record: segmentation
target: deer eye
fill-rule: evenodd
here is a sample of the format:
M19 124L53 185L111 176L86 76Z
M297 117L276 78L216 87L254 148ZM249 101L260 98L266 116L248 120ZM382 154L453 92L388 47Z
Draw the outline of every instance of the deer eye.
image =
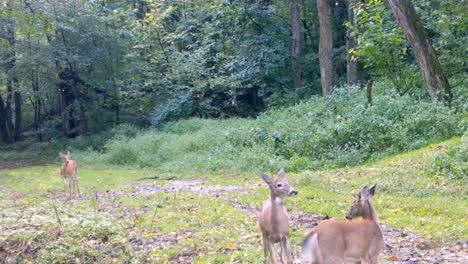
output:
M282 185L283 184L279 183L278 182L277 187L282 187Z

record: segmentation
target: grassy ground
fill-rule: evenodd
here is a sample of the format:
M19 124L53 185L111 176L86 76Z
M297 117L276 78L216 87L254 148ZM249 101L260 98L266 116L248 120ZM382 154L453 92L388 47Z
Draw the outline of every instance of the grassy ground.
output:
M70 197L63 192L63 182L59 174L59 166L55 164L0 171L0 259L8 262L67 263L120 263L124 262L181 263L261 263L263 259L260 234L256 218L257 211L268 196L267 187L256 174L204 174L189 172L160 172L156 170L147 170L119 168L79 168L80 185L83 197ZM445 243L461 255L463 250L455 243L468 241L468 189L465 181L426 175L426 169L437 153L445 149L448 141L419 150L361 166L328 171L293 173L286 173L291 183L299 192L299 196L286 201L286 206L295 219L303 215L320 214L342 219L355 195L365 185L377 183L377 191L373 202L381 222L387 229L396 228L407 234L415 235L427 247L436 248ZM300 243L308 225L302 221L293 220L292 241L294 255L298 255ZM394 253L386 253L381 256L381 262L389 262ZM459 260L446 262L463 263L463 254Z

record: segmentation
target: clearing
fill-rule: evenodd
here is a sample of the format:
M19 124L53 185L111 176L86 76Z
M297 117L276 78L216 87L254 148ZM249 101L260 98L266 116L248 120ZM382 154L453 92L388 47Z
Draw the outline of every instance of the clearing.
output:
M255 174L183 174L120 168L99 169L86 168L80 170L80 186L84 193L80 198L64 193L58 165L24 166L36 164L26 162L0 163L0 180L0 262L15 263L25 261L37 263L95 263L263 263L260 231L256 219L263 200L269 196L266 185ZM437 178L425 177L421 169L441 146L434 146L364 166L323 172L286 173L291 183L299 192L299 196L285 201L291 218L293 255L298 255L303 234L327 216L343 218L352 201L351 193L357 193L364 184L378 183L374 202L385 238L385 247L379 263L468 263L467 221L467 190L465 182L452 182Z

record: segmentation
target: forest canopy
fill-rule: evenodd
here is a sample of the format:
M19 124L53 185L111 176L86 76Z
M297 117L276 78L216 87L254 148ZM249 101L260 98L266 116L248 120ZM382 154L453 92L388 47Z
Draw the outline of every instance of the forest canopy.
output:
M363 103L372 104L372 81L384 82L388 90L399 96L409 96L417 100L442 104L456 112L465 112L467 20L465 6L457 1L408 0L396 2L407 8L402 11L391 1L323 0L259 1L231 0L210 1L192 0L86 0L0 0L0 122L1 142L6 145L29 137L37 141L95 135L124 124L140 127L159 126L168 122L190 117L209 118L254 117L267 110L290 106L317 96L332 96L338 87L369 89L368 99L363 98Z

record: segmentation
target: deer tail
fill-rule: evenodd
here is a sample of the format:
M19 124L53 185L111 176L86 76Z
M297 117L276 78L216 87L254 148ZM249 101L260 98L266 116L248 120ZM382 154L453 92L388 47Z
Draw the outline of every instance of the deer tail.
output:
M318 243L318 234L316 233L309 234L311 233L309 233L302 243L302 249L301 258L303 263L314 264L321 264L322 262L322 257L320 251L320 249Z

